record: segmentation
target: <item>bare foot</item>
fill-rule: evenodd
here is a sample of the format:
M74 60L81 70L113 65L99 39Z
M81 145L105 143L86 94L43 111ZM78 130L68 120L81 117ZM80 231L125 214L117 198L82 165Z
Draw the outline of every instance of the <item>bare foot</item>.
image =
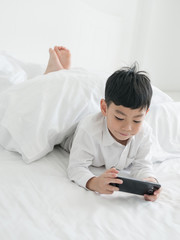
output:
M46 69L45 74L56 71L63 69L64 69L61 63L60 62L58 57L55 51L51 48L49 50L50 58L49 56L49 61Z
M70 51L66 48L61 46L55 46L54 49L58 57L60 62L62 65L64 69L68 69L70 68L71 60L71 55Z

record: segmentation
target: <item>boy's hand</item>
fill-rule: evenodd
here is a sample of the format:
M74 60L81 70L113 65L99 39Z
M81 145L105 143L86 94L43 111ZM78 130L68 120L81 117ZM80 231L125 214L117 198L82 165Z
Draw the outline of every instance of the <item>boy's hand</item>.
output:
M161 188L159 188L159 189L155 191L153 195L149 195L145 194L144 197L145 200L148 201L156 201L159 196L160 192L161 192ZM146 181L153 182L157 183L157 180L156 179L152 177L148 177L148 178L142 180Z
M115 191L119 191L119 189L120 188L109 185L111 183L115 183L122 184L123 182L122 180L118 179L116 179L118 172L115 168L111 168L103 173L103 174L98 177L94 177L89 180L86 185L87 188L93 191L99 192L101 194L111 194Z

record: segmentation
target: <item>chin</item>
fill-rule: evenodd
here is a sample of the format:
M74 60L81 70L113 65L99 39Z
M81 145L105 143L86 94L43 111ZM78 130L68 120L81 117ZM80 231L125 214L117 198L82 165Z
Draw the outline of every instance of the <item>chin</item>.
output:
M116 137L120 140L127 140L132 136L130 135L125 136L121 134L120 134L116 134Z
M130 137L125 137L127 138L121 138L118 140L123 141L129 140Z
M124 135L124 137L120 137L115 135L115 139L119 141L125 141L129 139L131 137L129 136L125 137Z

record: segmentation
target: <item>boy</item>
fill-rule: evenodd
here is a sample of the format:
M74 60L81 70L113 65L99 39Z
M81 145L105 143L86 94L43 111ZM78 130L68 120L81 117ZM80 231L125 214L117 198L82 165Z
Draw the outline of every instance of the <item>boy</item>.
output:
M110 183L116 183L123 184L122 180L116 178L119 170L126 168L131 165L131 176L148 181L157 182L152 170L152 165L150 156L150 152L151 140L150 142L151 129L144 120L150 105L152 94L152 90L149 79L144 72L137 72L135 65L133 68L125 68L115 72L108 79L106 83L105 94L105 98L100 101L101 112L93 115L89 115L80 122L73 137L62 143L63 148L70 149L70 157L68 169L68 174L69 178L81 186L90 190L98 192L102 194L111 194L115 191L119 190L118 188L110 185ZM107 170L101 175L97 177L89 170L90 166L100 167L104 165ZM150 201L156 201L160 192L160 188L151 195L144 195L144 199ZM62 57L60 47L58 53L57 49L52 50L57 56L61 64ZM70 54L67 59L65 56L63 59L66 64L70 61ZM47 67L46 73L49 71Z

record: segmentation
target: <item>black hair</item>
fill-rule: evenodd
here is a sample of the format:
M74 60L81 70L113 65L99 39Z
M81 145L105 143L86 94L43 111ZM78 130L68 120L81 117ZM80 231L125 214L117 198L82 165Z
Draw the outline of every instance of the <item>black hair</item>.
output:
M141 109L145 108L149 108L152 96L152 88L150 83L150 79L148 77L146 72L144 71L138 71L137 68L137 63L136 63L131 67L126 67L116 71L107 79L105 90L105 100L108 107L112 102L116 105L120 105L133 109L141 108Z

